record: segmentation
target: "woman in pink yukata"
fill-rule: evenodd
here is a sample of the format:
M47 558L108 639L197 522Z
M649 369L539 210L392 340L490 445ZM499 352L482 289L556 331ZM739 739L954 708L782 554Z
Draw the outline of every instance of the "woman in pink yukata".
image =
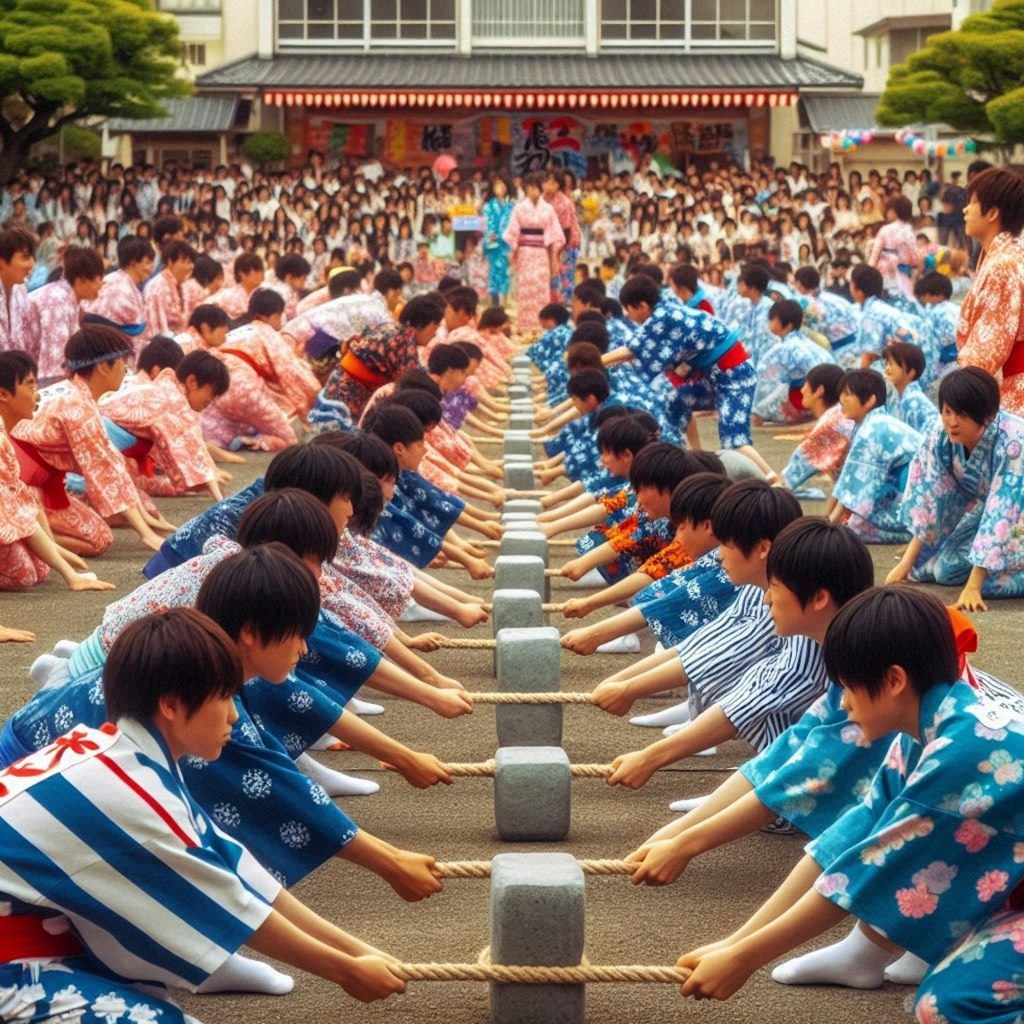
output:
M544 173L534 172L527 175L524 180L525 198L514 206L508 226L503 235L503 240L511 249L516 272L517 322L520 330L530 330L539 327L539 312L557 290L560 277L559 255L565 244L565 235L554 208L541 197L544 181Z
M224 447L241 444L267 451L276 451L296 442L297 437L289 421L294 417L305 419L319 390L319 382L279 333L285 302L277 292L260 288L252 295L249 305L250 323L231 331L217 353L226 363L230 376L229 389L204 412L203 425L207 438Z
M34 494L21 480L17 453L9 437L10 432L20 421L32 419L37 398L36 367L30 355L18 350L0 353L0 419L4 423L0 435L0 590L28 589L44 581L53 567L72 591L113 589L113 584L97 580L93 574L82 573L89 568L79 556L63 548L54 540L45 516Z
M130 235L122 239L118 245L118 261L119 269L105 276L97 300L82 305L86 312L105 318L133 339L134 354L138 353L144 343L142 336L146 326L146 312L142 289L153 273L155 254L152 244L146 238Z
M124 458L107 436L97 400L108 391L116 391L126 374L125 359L131 355L130 342L122 333L110 327L88 324L69 338L64 357L71 377L31 420L21 421L12 434L22 465L22 479L42 489L47 518L56 541L78 554L93 555L103 554L113 544L113 534L105 520L122 516L146 546L157 552L164 540L155 530L171 532L176 528L158 514L149 513L132 479ZM87 503L64 490L63 479L68 472L80 474L85 480Z
M869 265L878 269L882 274L887 292L901 296L909 300L913 300L913 271L921 263L921 256L912 224L913 208L911 200L901 195L889 199L885 205L887 222L876 235L868 261Z
M200 413L218 397L226 393L229 385L229 373L224 363L208 352L197 350L185 356L176 369L164 368L152 379L125 387L100 399L100 412L122 429L135 436L146 450L136 459L143 471L136 479L137 485L148 494L168 497L185 495L203 486L216 501L224 499L219 486L222 480L203 439ZM149 468L150 462L163 472L158 475ZM123 452L131 458L132 449Z

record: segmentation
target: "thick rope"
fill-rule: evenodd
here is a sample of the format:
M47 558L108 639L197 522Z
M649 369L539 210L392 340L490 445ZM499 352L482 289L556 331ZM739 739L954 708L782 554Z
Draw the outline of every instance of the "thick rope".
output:
M688 978L690 972L676 967L627 965L619 966L599 966L543 967L491 964L466 964L441 963L437 964L402 964L392 970L406 981L469 981L538 984L637 983L683 984Z
M476 703L489 704L591 704L591 693L579 691L555 692L492 692L474 692L464 694Z
M492 871L492 861L456 861L454 862L438 862L435 866L442 878L463 879L479 879L490 878ZM585 859L577 861L584 875L606 876L631 875L639 865L633 862L609 859Z
M495 649L498 642L494 639L481 638L477 639L471 638L461 638L439 637L437 641L438 648L463 649Z
M497 768L495 759L483 762L469 763L441 763L440 769L452 777L476 777L481 778L494 777ZM584 763L570 765L570 776L577 778L606 778L610 776L613 770L611 764L603 764Z
M559 613L563 612L566 606L567 602L562 602L558 603L541 603L541 611L544 613ZM493 612L493 603L482 603L482 608L488 612Z

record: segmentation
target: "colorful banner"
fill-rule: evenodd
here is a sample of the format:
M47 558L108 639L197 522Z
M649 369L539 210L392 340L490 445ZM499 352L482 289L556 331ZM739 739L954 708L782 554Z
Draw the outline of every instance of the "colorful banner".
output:
M567 167L579 176L586 173L586 157L584 153L585 126L573 118L562 115L539 115L515 119L512 128L512 173L518 175L544 169L553 164Z

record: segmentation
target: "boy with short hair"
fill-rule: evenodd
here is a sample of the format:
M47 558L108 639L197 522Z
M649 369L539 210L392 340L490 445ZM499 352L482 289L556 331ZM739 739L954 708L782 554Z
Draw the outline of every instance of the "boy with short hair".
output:
M902 499L906 484L909 465L924 440L918 432L885 411L886 387L884 378L873 369L850 370L840 382L840 403L844 416L856 423L849 451L833 490L835 505L828 515L832 522L844 522L862 539L870 543L889 544L905 543L910 537L902 515Z
M187 315L183 284L192 274L197 254L186 241L174 240L165 245L161 253L163 267L157 275L147 283L143 296L146 321L146 328L140 340L146 341L158 334L172 335L185 329L187 322Z
M937 271L930 271L922 276L914 285L914 293L919 306L922 323L921 345L927 356L925 375L921 385L929 386L942 377L949 367L957 363L957 329L960 313L960 305L952 302L953 287L949 275Z
M843 348L837 356L838 361L844 368L851 369L857 366L868 368L880 358L887 344L898 336L913 339L916 343L922 334L922 324L919 318L894 306L884 299L885 287L881 271L863 262L857 265L851 273L851 289L854 300L861 308L861 316L853 343Z
M36 236L26 227L13 226L0 231L0 352L22 347L25 343L25 335L30 323L30 306L25 282L35 266Z
M892 341L886 347L882 355L885 366L885 377L892 385L896 393L896 399L888 406L892 415L915 430L923 436L927 436L940 420L938 409L925 393L920 382L925 373L925 353L918 345L903 341Z

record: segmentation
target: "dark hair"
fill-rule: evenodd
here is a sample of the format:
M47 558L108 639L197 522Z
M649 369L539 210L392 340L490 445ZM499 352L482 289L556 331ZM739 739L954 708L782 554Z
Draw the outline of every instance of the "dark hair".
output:
M328 295L332 298L338 298L356 292L360 287L362 277L356 269L342 269L330 275L327 282Z
M403 405L392 402L384 402L372 411L365 424L365 429L374 434L391 446L402 444L407 446L424 439L425 431L423 423L413 410Z
M631 410L627 406L616 404L607 406L599 411L595 414L593 424L595 428L599 430L605 423L617 418L625 417L631 414Z
M126 358L131 354L132 346L127 336L115 328L102 325L87 324L71 335L65 346L65 363L70 374L79 374L86 379L90 378L99 363L112 362L120 358Z
M601 301L605 298L606 291L603 282L595 278L589 278L578 285L575 289L574 296L585 306L599 309Z
M463 350L467 355L471 361L475 359L479 361L483 361L483 351L476 343L466 340L461 340L451 344Z
M592 320L585 320L581 317L569 340L570 345L577 342L587 342L593 345L602 353L608 352L610 341L608 331L602 314L596 312L595 316L600 317L600 322Z
M276 263L275 273L279 281L283 281L288 277L297 277L305 280L311 272L311 266L307 259L299 253L289 252L279 258Z
M766 568L768 579L778 581L795 595L804 609L817 591L826 590L839 607L874 584L874 568L870 553L865 544L846 526L829 522L826 518L805 516L791 523L779 532L769 552Z
M236 258L233 265L233 270L236 280L244 274L265 270L264 263L261 257L253 252L242 252Z
M570 313L563 304L555 302L547 304L538 312L538 320L553 320L559 326L566 324L570 318Z
M670 281L678 287L689 291L695 293L699 290L700 284L698 271L696 267L691 264L678 264L672 268L669 274Z
M771 278L770 274L766 268L757 264L748 263L744 268L740 275L739 280L747 286L762 293L767 291Z
M149 375L156 368L162 369L167 368L176 369L184 358L184 352L181 346L171 338L163 335L156 335L141 351L136 360L136 369Z
M417 367L405 371L396 378L394 391L392 397L400 391L412 389L418 389L429 394L439 402L442 396L440 386L422 369Z
M600 307L602 313L606 319L621 318L624 314L623 308L618 300L608 297L603 300Z
M443 344L435 346L427 355L427 367L430 374L441 376L449 370L467 370L471 359L465 350L453 344Z
M782 299L773 303L769 310L769 319L776 318L783 327L789 327L794 330L798 330L803 325L803 309L797 301L789 299Z
M30 376L37 377L38 369L36 362L26 351L16 349L0 352L0 388L12 394L16 391L17 387Z
M122 270L147 259L155 259L155 250L149 240L135 235L128 235L120 240L117 247L117 257L118 265Z
M396 457L391 447L377 435L360 430L355 431L327 431L313 437L310 442L311 446L327 446L346 452L354 457L364 469L378 479L397 478L400 471Z
M237 641L245 627L251 629L263 645L275 643L296 635L306 637L315 629L320 609L320 590L318 580L311 569L283 544L265 543L248 548L221 562L212 570L200 588L195 607L219 624L230 637Z
M353 506L353 514L347 526L353 535L367 536L371 534L384 508L384 502L382 488L376 477L368 471L364 470L361 484L362 494L359 502Z
M628 453L635 455L656 439L656 433L652 433L637 417L630 415L613 418L602 424L597 431L596 444L600 452L610 452L618 457Z
M567 396L583 399L590 397L594 397L601 403L607 400L610 394L610 387L606 373L602 369L588 368L582 370L570 377L566 385Z
M452 289L463 286L459 278L446 274L437 282L436 289L436 294L443 299ZM427 214L424 218L424 224L428 217L434 216L435 222L438 218L436 216Z
M475 316L479 300L479 296L475 289L468 286L461 285L452 289L445 295L446 304L457 312L464 312Z
M821 280L819 271L815 268L810 266L801 266L794 273L794 279L805 288L812 291L816 291L820 286Z
M703 472L709 472L727 479L729 479L729 474L721 458L714 452L702 449L690 450L690 455L698 464Z
M605 372L602 357L602 351L595 345L588 341L578 341L569 345L566 351L565 359L566 367L570 375L574 375L583 369L595 369Z
M1024 176L1017 172L1003 167L990 167L970 179L966 186L969 197L976 198L983 214L994 208L999 212L1001 229L1015 236L1020 234L1024 227Z
M712 508L723 491L732 485L727 477L713 472L696 472L680 481L673 490L670 499L669 518L674 527L684 522L688 522L695 526L711 518Z
M932 271L923 275L914 286L914 293L917 298L928 296L938 295L947 300L952 297L952 282L948 276L937 271Z
M842 686L864 691L874 699L882 693L886 672L893 666L900 666L906 672L915 693L920 696L937 685L956 681L959 674L954 634L947 610L938 598L927 592L903 586L884 586L870 589L849 601L839 612L828 627L823 646L825 665L829 678Z
M926 364L925 354L919 346L912 343L895 341L890 343L883 349L882 358L887 363L893 363L908 372L913 372L915 381L920 379L924 372Z
M197 254L190 244L183 240L177 239L167 243L162 249L161 258L166 268L171 262L183 259L187 259L194 264L196 260Z
M278 292L269 288L258 288L251 293L249 299L247 313L250 319L268 319L275 315L284 313L286 304L283 296Z
M664 273L658 265L649 262L640 264L635 267L633 272L635 276L647 277L654 281L660 288L664 282Z
M195 259L191 276L196 282L205 288L218 278L223 276L224 272L222 265L210 257L204 254L199 254Z
M844 375L843 369L834 363L824 363L811 368L805 375L805 382L813 393L820 387L824 389L823 399L829 407L836 404L839 399L840 385Z
M875 397L875 408L884 408L887 397L886 381L882 375L873 369L856 369L845 372L840 381L839 388L840 395L844 392L849 391L864 405L870 398Z
M885 210L894 212L899 221L908 222L913 218L913 205L908 197L901 195L895 195L886 200L884 207Z
M487 329L500 328L509 322L509 317L506 311L501 306L493 305L483 311L479 316L477 325L480 330Z
M438 397L428 391L421 388L403 388L395 391L390 398L381 403L381 407L395 404L411 410L423 426L424 431L429 431L438 425L443 417L442 408Z
M0 259L9 264L17 253L26 253L30 256L35 257L37 241L36 235L26 228L19 226L12 226L0 231Z
M65 280L72 285L79 280L92 280L103 277L104 273L103 261L95 250L79 246L72 246L67 249L63 257L63 275Z
M241 690L244 680L243 666L236 645L219 624L193 608L176 607L160 613L148 615L129 624L116 639L104 664L102 676L107 717L113 721L128 717L145 723L154 720L161 698L172 697L180 701L191 718L208 699L234 696Z
M361 475L361 469L355 461L339 452L320 446L296 444L278 452L268 465L264 478L265 491L279 490L288 487L301 489L311 494L326 506L337 496L347 496L354 503L358 501Z
M986 426L998 414L1000 403L1000 385L990 373L978 367L969 366L954 370L941 379L938 394L938 405L940 410L947 407L958 415L967 416L981 426Z
M287 487L267 492L251 503L241 517L236 536L237 541L244 549L272 542L281 543L299 558L315 557L319 563L330 561L337 552L339 538L337 528L325 504L308 491L295 487Z
M876 268L864 263L860 263L851 270L850 279L851 283L867 297L881 297L884 292L884 283L882 275Z
M719 543L728 543L737 547L745 557L749 557L756 546L763 541L773 541L785 526L802 516L802 510L796 498L785 489L774 487L762 480L749 479L734 483L721 494L712 510L712 529Z
M404 286L404 282L400 273L393 268L388 267L381 270L375 275L373 282L374 289L382 294L395 289L401 290Z
M227 313L221 306L211 303L203 303L196 307L189 318L189 326L199 330L200 327L205 326L212 328L217 328L229 325L230 321Z
M619 294L619 302L625 308L630 307L635 308L646 303L652 311L655 307L661 296L660 288L657 282L645 275L638 274L630 278L623 284Z
M651 487L661 492L670 494L680 482L692 473L700 472L702 467L694 460L691 453L670 443L657 441L647 444L636 454L632 462L629 475L630 485L635 492L644 487Z
M178 379L183 385L189 376L193 376L198 387L212 386L214 398L226 393L230 384L229 372L224 363L207 351L197 349L184 356L175 371Z
M444 305L442 300L434 295L428 294L413 297L403 308L398 318L400 323L420 330L432 324L440 324L444 317Z
M184 231L184 224L182 220L176 216L172 216L159 217L153 224L152 231L154 242L158 245L162 245L163 241L167 236L180 233Z

